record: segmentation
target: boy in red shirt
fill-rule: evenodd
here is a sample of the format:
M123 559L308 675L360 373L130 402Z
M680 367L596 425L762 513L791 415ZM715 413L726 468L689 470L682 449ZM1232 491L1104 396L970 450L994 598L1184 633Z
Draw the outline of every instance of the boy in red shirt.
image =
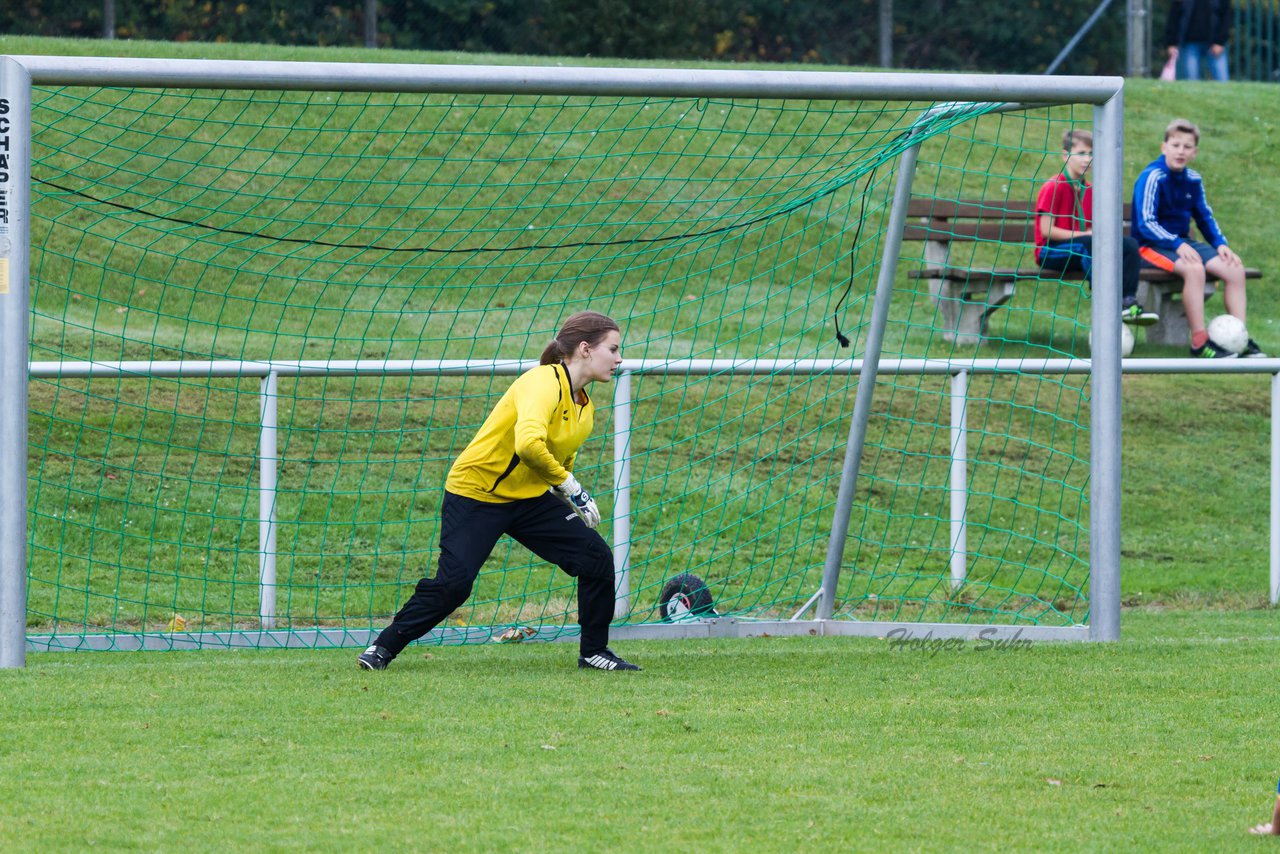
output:
M1053 272L1080 270L1091 283L1092 267L1092 187L1084 177L1092 165L1092 135L1089 131L1070 130L1063 137L1063 170L1043 185L1035 203L1035 257L1042 270ZM1143 308L1137 301L1136 294L1139 280L1140 260L1137 243L1132 237L1122 237L1122 295L1121 318L1124 322L1144 326L1158 322L1158 315Z

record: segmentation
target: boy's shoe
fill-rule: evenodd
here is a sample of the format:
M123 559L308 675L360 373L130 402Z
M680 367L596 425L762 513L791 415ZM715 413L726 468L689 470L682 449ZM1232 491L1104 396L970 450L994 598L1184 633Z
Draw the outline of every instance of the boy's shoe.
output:
M1254 340L1250 338L1244 350L1239 354L1241 358L1268 358L1268 354L1264 352Z
M640 671L641 668L622 659L607 648L590 656L579 657L577 666L581 669L597 669L609 671L618 670Z
M1121 318L1124 323L1140 326L1148 326L1156 324L1159 320L1158 314L1147 310L1140 304L1135 301L1124 304L1121 314Z
M385 670L393 659L384 648L371 644L357 659L359 667L365 670L374 671Z
M1237 358L1237 354L1223 348L1218 345L1211 340L1206 340L1206 342L1202 347L1196 348L1194 347L1190 348L1190 355L1195 358L1203 358L1230 359Z

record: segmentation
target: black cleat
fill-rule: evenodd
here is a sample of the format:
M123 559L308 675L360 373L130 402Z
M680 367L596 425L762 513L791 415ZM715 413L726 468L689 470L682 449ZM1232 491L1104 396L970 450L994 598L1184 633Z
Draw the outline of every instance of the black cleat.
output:
M364 670L375 671L385 670L393 659L388 653L386 649L372 644L357 658L358 666Z
M597 669L609 671L617 670L640 671L641 668L622 659L607 648L589 656L581 656L578 660L578 668L583 669Z
M1121 318L1123 323L1141 326L1148 326L1156 324L1159 320L1159 315L1146 309L1140 304L1135 301L1126 303L1121 312Z
M1267 358L1268 354L1264 352L1254 340L1250 337L1244 350L1239 354L1241 358Z
M1211 340L1207 340L1204 345L1198 348L1194 347L1190 348L1190 355L1194 358L1237 359L1237 354L1226 349L1220 346Z

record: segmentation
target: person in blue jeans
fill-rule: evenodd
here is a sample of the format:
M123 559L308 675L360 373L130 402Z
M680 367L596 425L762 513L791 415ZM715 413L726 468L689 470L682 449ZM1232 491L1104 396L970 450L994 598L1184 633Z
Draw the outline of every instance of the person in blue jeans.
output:
M1092 133L1084 130L1068 130L1063 137L1063 169L1041 187L1035 206L1035 257L1042 270L1058 273L1079 270L1091 283L1092 263L1092 199L1091 186L1085 177L1092 164ZM1137 243L1132 237L1122 237L1122 286L1121 319L1127 323L1145 326L1158 322L1158 315L1143 308L1136 298L1141 265Z
M1232 18L1231 0L1172 0L1166 25L1166 43L1168 54L1177 63L1177 78L1181 80L1200 80L1206 70L1213 81L1224 82L1229 80L1226 50Z

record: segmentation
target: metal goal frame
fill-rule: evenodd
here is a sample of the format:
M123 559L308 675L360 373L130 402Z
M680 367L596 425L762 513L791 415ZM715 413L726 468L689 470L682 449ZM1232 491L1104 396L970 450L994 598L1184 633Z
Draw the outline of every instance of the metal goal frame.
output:
M820 634L886 637L903 630L936 638L978 638L994 642L1014 640L1119 640L1120 628L1120 328L1106 307L1119 303L1120 277L1123 82L1121 78L643 68L540 67L279 62L31 56L0 56L0 151L9 167L0 169L0 668L23 667L28 648L66 648L26 637L28 380L44 367L29 363L32 85L488 94L759 98L834 100L928 101L936 103L935 111L962 110L980 104L1007 111L1071 103L1094 106L1095 233L1092 313L1095 357L1089 360L1049 360L1033 366L1018 360L982 367L975 363L918 363L909 369L955 375L975 370L1087 373L1091 375L1089 593L1089 624L1065 627L837 620L832 615L878 371L903 371L903 363L881 366L881 353L918 148L911 145L900 156L863 357L823 368L860 374L821 586L791 621L751 621L720 618L686 623L616 627L616 637L689 637ZM220 645L289 646L349 645L362 640L347 629L330 638L323 630L276 632L264 605L261 631L225 633L226 637L166 638L165 648L215 641ZM242 362L236 370L277 374L302 367ZM632 369L699 372L705 366L670 364ZM120 370L120 366L85 364L86 375ZM742 370L787 370L788 365L742 366ZM626 596L624 547L618 596ZM627 464L615 458L615 484ZM212 369L189 363L188 370Z

